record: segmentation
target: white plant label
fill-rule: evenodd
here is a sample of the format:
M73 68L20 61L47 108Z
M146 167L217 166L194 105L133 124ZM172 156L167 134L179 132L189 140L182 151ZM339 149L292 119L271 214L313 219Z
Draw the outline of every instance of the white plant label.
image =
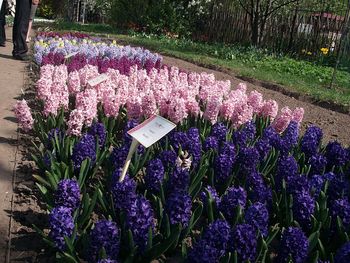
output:
M89 79L87 83L92 87L93 87L103 82L104 81L105 81L110 78L109 77L107 74L100 74L100 75L94 78L90 79Z
M67 59L74 56L78 54L80 52L76 51L78 52L74 52L69 54L65 56L65 59ZM0 1L1 1L2 0L0 0Z
M155 143L162 138L177 126L175 124L164 118L160 116L156 115L155 115L134 128L128 131L128 134L138 141L142 145L147 148Z

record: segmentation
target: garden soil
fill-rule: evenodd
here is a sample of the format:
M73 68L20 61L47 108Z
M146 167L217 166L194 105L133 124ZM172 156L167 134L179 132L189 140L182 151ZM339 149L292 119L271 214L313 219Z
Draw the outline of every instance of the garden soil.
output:
M46 246L39 235L35 233L32 226L36 224L41 230L47 228L47 216L38 198L39 194L31 176L37 172L34 163L30 161L31 142L35 138L30 134L24 134L18 131L16 121L11 110L15 100L23 98L27 99L31 107L36 107L34 81L34 73L31 69L31 64L26 64L12 59L11 55L12 43L7 42L7 48L0 48L0 88L2 93L0 97L0 196L0 262L54 262L54 259L47 256L53 254L45 250ZM281 107L288 105L293 108L302 106L305 110L304 128L312 123L319 125L325 131L324 141L335 139L350 146L350 116L322 108L306 102L299 101L275 91L247 83L249 90L255 89L262 93L265 98L275 99ZM173 65L189 71L214 73L217 79L229 79L235 85L242 81L236 78L233 73L210 70L182 60L164 56L164 64ZM11 28L7 28L8 39L11 39Z

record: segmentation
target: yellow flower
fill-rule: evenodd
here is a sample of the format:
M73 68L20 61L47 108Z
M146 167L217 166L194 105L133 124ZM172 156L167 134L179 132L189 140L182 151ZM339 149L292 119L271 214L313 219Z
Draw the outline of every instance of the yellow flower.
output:
M329 53L329 49L327 48L322 48L320 49L323 54L326 55Z
M312 52L308 51L307 54L308 55L312 55Z

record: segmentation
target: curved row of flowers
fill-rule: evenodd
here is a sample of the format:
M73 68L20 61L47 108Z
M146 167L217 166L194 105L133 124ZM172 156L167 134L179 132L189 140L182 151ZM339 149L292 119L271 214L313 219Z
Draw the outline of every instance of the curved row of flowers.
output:
M110 60L114 61L123 58L142 65L149 63L160 64L163 58L160 55L152 53L149 50L138 47L122 46L118 45L115 41L101 41L101 39L96 37L89 37L88 35L77 33L79 34L66 33L68 34L56 34L42 33L37 36L34 46L34 60L39 65L53 64L60 65L66 63L65 58L76 54L80 54L80 65L82 58L94 61L99 58L105 63Z
M42 65L37 86L37 97L43 107L32 115L26 101L17 102L15 112L23 128L38 137L37 154L33 157L40 169L40 174L34 176L49 211L49 235L37 229L50 246L57 250L56 259L63 262L149 262L155 259L162 261L172 258L182 262L349 262L350 254L349 232L350 224L349 182L350 150L333 141L322 147L322 130L311 125L303 136L298 135L304 109L292 110L285 106L278 115L278 104L272 100L265 100L258 91L247 92L244 83L232 90L228 81L217 81L212 74L182 72L174 67L152 67L146 70L140 65L132 65L129 72L121 72L111 67L105 71L106 79L93 87L88 80L101 76L98 66L89 64L70 71L65 62L59 65ZM126 132L154 114L159 114L177 123L177 129L148 149L139 146L124 181L118 182L132 139Z

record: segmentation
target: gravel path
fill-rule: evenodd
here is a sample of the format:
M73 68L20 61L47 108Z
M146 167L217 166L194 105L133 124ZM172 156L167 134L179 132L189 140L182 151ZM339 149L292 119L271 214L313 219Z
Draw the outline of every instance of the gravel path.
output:
M274 99L279 103L280 109L284 106L288 106L292 108L298 107L302 107L305 109L305 113L303 125L303 129L311 124L315 124L321 127L324 132L324 142L331 140L337 140L349 146L350 144L350 138L349 134L350 130L350 115L340 113L317 106L310 103L297 100L294 98L284 95L279 92L271 90L258 86L247 83L248 89L251 90L255 89L263 94L265 99ZM185 70L197 72L201 72L205 71L210 73L214 73L217 79L230 80L233 86L243 81L233 76L234 74L229 74L201 67L191 63L175 58L163 56L165 64L178 67Z

